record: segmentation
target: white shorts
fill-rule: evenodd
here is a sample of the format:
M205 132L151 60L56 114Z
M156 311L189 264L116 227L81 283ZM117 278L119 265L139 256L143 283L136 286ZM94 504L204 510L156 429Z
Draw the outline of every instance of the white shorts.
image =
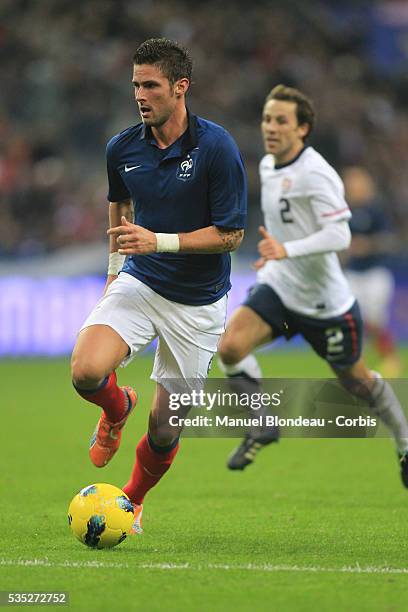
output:
M390 307L395 285L392 273L386 268L377 267L364 271L346 271L346 276L350 284L351 290L358 301L361 309L363 321L368 324L375 325L382 328L388 326Z
M158 336L158 342L151 379L161 383L170 392L174 391L174 385L163 384L163 379L184 380L190 379L191 385L195 388L206 379L212 358L217 349L219 338L225 328L227 295L210 305L194 306L173 302L159 295L149 287L131 275L122 272L116 280L112 282L107 291L86 320L81 329L97 324L108 325L117 332L129 347L130 353L121 365L125 366L154 339Z

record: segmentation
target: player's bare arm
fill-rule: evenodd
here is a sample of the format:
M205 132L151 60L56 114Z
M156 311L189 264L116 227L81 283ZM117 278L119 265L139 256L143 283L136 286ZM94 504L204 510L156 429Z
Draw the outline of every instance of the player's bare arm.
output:
M119 202L110 202L109 207L109 226L113 227L119 224L124 217L129 222L133 220L133 204L131 199L127 199ZM110 284L116 279L118 274L111 272L116 272L115 267L115 262L112 262L111 254L118 253L118 244L114 237L110 236L109 239L109 255L110 259L106 283L104 293ZM117 264L116 267L120 267Z
M180 251L187 253L205 253L212 254L226 252L231 252L237 249L240 245L244 236L244 229L231 229L214 226L210 226L193 232L179 234L180 244Z
M119 225L123 216L129 223L133 221L133 215L134 213L132 200L128 199L123 201L117 202L110 202L109 209L109 225L111 229ZM118 252L118 244L114 237L115 236L110 236L109 243L109 253Z
M213 254L232 251L238 248L243 239L244 229L230 229L213 226L209 226L192 232L178 234L179 247L178 252L196 254ZM157 234L138 225L129 222L126 218L122 217L121 224L108 230L108 234L113 242L116 242L116 247L121 255L146 254L154 253L158 251L158 247Z

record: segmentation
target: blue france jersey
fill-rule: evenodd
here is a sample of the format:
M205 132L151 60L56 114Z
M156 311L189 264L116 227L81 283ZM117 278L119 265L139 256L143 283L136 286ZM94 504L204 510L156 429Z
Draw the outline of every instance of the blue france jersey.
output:
M132 198L135 210L135 223L153 232L172 233L190 232L212 225L232 229L245 228L247 201L246 174L237 145L227 131L218 125L189 113L188 129L179 139L166 149L159 148L149 128L142 123L125 130L111 139L107 146L107 166L109 186L108 201L116 202ZM230 288L230 253L209 254L155 253L147 255L132 255L127 260L122 270L132 275L169 300L191 305L211 304L221 298Z
M348 269L356 271L364 271L376 267L387 267L389 264L389 255L386 248L381 250L382 243L384 243L384 235L388 234L392 235L392 230L390 221L380 206L375 202L358 207L352 207L352 217L350 221L350 227L352 236L363 236L369 238L376 238L377 235L381 234L383 238L378 240L378 244L373 248L372 252L365 255L351 256L347 264Z

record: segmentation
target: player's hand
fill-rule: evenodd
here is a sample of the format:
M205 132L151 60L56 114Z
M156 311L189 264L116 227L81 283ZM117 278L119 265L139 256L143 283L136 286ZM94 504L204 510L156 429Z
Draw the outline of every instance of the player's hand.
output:
M157 242L155 233L140 226L129 222L123 215L121 218L122 225L116 227L110 228L107 232L108 235L116 237L116 240L119 247L118 252L123 255L156 253Z
M280 243L276 240L269 234L264 226L260 226L259 231L262 237L258 244L258 251L264 261L263 263L267 260L279 260L287 257L287 253L285 247ZM259 264L256 261L255 265ZM261 268L263 264L259 266Z

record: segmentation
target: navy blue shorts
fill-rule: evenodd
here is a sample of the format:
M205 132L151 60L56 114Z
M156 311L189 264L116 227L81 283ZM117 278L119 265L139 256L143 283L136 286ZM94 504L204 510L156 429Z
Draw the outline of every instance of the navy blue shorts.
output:
M358 361L361 355L363 334L363 324L359 306L357 300L347 312L339 316L327 319L314 318L299 314L286 308L277 294L268 284L256 284L250 290L244 305L249 307L265 321L272 329L272 338L283 336L288 340L297 334L301 334L319 356L326 360L335 369L341 369L349 367Z

